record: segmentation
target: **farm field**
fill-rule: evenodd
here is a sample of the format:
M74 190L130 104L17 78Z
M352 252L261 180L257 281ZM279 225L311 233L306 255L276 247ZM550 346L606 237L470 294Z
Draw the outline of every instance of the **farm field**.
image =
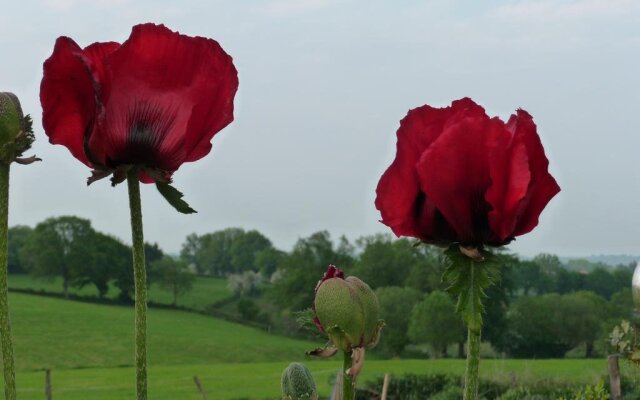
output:
M260 363L216 363L201 365L152 366L149 371L150 398L161 400L201 400L193 381L193 376L197 374L210 398L224 400L257 399L278 399L280 374L289 361ZM52 375L54 398L62 400L128 400L134 397L133 367L64 370L54 368ZM587 360L482 360L481 377L499 380L510 380L512 372L520 382L531 382L542 380L567 380L578 383L594 383L605 374L606 360L595 359ZM359 380L364 382L387 372L393 374L416 373L449 373L461 375L464 370L464 360L442 360L373 360L368 362ZM27 400L42 399L44 374L41 370L18 373L19 398ZM340 368L340 362L336 359L329 361L306 361L313 374L322 396L329 396L329 378ZM299 360L303 357L292 357L291 360Z
M210 305L230 297L233 294L227 286L227 279L197 276L192 289L178 298L178 305L199 310L203 310ZM26 289L51 293L62 293L62 282L60 278L50 279L35 279L29 275L19 274L11 274L8 281L10 289ZM149 301L164 304L171 304L173 300L171 292L166 290L155 284L152 284L149 290ZM80 289L71 287L68 291L72 294L83 296L98 296L98 290L92 285L88 285ZM120 291L115 287L111 286L106 296L108 298L116 298Z
M132 364L134 307L100 305L18 293L10 293L10 301L17 368L21 370L128 366ZM150 309L148 313L148 330L149 360L152 365L204 364L226 362L252 362L286 360L293 359L318 344L273 335L261 330L189 312L159 309Z
M321 344L274 335L261 330L189 312L161 309L149 309L149 324L150 396L154 399L200 399L192 378L197 374L211 398L226 400L278 398L280 373L290 361L303 361L311 368L323 397L330 392L330 379L342 363L338 358L325 361L308 360L304 352ZM94 304L19 293L10 293L18 377L19 397L25 400L42 398L44 387L44 369L52 369L54 398L60 400L129 400L134 394L132 307ZM598 382L606 373L606 359L573 360L496 360L482 360L481 376L486 379L510 382L513 378L522 383L553 380L585 384ZM465 368L465 360L451 359L425 360L378 360L371 354L359 382L371 380L386 373L397 374L415 374L444 373L462 375Z

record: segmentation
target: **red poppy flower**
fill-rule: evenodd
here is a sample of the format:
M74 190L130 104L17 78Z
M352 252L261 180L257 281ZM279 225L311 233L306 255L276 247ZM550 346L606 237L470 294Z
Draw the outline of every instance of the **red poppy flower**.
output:
M141 169L142 182L168 181L181 164L200 159L210 152L212 137L233 120L233 101L238 85L237 72L229 55L212 39L185 36L170 30L162 25L144 24L133 27L130 37L123 43L95 43L83 49L68 37L60 37L56 42L52 55L45 63L40 95L43 112L43 125L51 143L64 145L79 160L94 170L94 175L88 182L113 174L113 184L125 179L125 171L133 166Z
M506 244L517 236L529 232L537 225L539 216L546 204L561 190L548 171L548 162L531 116L521 109L505 123L498 118L489 118L483 108L467 97L453 102L449 108L434 108L427 105L411 110L401 122L397 134L397 151L396 158L380 179L377 189L376 207L382 213L382 222L390 227L396 235L416 237L425 242L443 244L458 243L464 246L477 247L484 244L495 246Z

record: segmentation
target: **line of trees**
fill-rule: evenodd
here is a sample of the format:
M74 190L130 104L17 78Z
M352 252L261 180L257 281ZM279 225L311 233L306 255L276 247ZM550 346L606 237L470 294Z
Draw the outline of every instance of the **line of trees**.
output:
M8 233L9 245L9 273L27 273L37 278L49 279L61 278L63 294L68 297L70 288L82 288L89 285L95 286L101 298L106 296L112 286L119 290L119 298L123 301L131 301L134 291L131 249L119 239L95 230L89 220L73 216L63 216L48 219L31 228L27 226L15 226L10 228ZM148 284L155 282L173 293L175 304L179 295L190 289L195 278L188 270L187 265L184 261L165 255L158 245L145 243L145 254L148 267Z
M343 237L333 240L327 231L321 231L299 239L289 252L278 250L266 236L255 230L229 228L201 235L191 234L184 241L179 257L169 257L155 244L145 244L150 280L174 294L174 302L193 285L194 273L227 279L238 300L237 309L242 318L268 321L274 327L293 332L297 325L292 313L309 308L313 300L313 289L329 264L334 264L367 282L378 294L383 316L388 322L379 347L387 355L402 355L409 345L430 347L433 355L448 356L451 352L448 346L457 345L457 354L462 355L466 333L454 311L455 306L440 279L446 262L439 248L381 234L362 237L352 242ZM622 318L629 318L633 307L630 287L633 265L609 266L584 260L572 261L568 268L556 255L541 254L527 261L504 251L500 256L502 264L502 281L487 292L485 325L482 336L496 351L517 357L560 357L577 346L583 346L585 356L591 356L603 342L609 327ZM68 216L47 219L35 227L15 226L9 230L9 263L11 272L26 272L39 277L60 277L65 293L72 287L94 285L102 297L114 286L122 299L130 299L134 290L130 248L116 238L94 230L88 220Z

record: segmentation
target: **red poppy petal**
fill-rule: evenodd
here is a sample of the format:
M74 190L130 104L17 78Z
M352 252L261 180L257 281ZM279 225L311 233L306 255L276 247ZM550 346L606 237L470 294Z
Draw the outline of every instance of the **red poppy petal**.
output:
M56 42L52 56L44 62L44 73L40 91L40 99L43 109L43 127L51 143L63 145L69 149L73 156L87 165L91 165L84 151L84 142L85 132L90 129L95 117L96 109L96 99L94 89L94 82L88 65L89 61L81 49L71 38L61 37Z
M538 223L539 216L548 203L556 194L560 192L560 188L555 180L548 172L548 160L545 155L544 150L536 130L536 126L531 116L525 110L518 110L517 116L512 116L507 125L508 129L514 132L514 137L521 141L527 150L531 180L528 186L527 194L524 202L522 214L514 232L515 236L521 235L530 232Z
M88 60L94 81L96 83L94 89L96 93L96 113L100 114L103 108L102 91L108 91L110 83L106 68L106 58L120 47L120 44L115 42L107 42L103 43L95 43L85 48L84 53ZM102 166L106 164L106 156L105 149L101 136L96 131L99 127L94 123L94 129L91 133L87 141L88 147L86 150L88 151L87 157L95 164Z
M496 140L489 147L489 170L491 178L491 185L485 194L485 198L492 208L488 215L491 230L501 243L513 237L514 230L525 204L525 200L531 178L531 174L529 170L529 161L526 147L519 137L515 137L505 128L501 134L496 136Z
M97 42L99 43L94 43L87 47L83 50L86 57L89 61L90 67L94 77L94 81L100 83L100 90L108 85L105 60L110 54L119 49L120 44L116 42Z
M461 113L451 118L444 131L438 138L422 155L417 166L422 190L433 202L457 233L461 244L481 244L490 235L487 217L488 205L484 199L484 194L490 184L488 160L487 152L490 144L503 129L503 124L497 119L490 120L485 113Z
M145 161L146 166L173 172L184 162L194 160L205 155L210 146L201 143L208 143L215 133L232 121L233 97L237 88L237 74L229 56L211 39L188 37L171 31L162 25L146 24L135 26L129 39L116 51L107 58L112 86L104 93L106 114L101 121L105 146L112 158L125 157L114 162L136 162ZM150 134L141 135L133 145L131 131L138 128L149 129Z
M435 208L430 200L425 198L421 193L416 166L423 151L431 145L440 135L447 120L454 113L459 112L470 106L469 101L475 105L470 99L462 99L453 103L451 107L441 108L434 108L427 105L410 110L400 123L400 127L397 132L397 146L396 158L380 179L376 191L377 195L375 203L376 207L381 213L383 223L390 227L397 236L412 236L428 239L433 236L432 222L434 218Z

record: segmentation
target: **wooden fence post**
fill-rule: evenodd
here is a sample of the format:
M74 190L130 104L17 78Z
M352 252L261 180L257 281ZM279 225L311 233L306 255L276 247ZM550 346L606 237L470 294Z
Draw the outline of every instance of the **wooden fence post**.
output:
M608 369L610 377L611 396L611 400L622 400L621 385L619 366L619 355L608 355Z
M193 379L195 384L203 399L204 400L208 400L207 394L206 393L198 377L199 376L194 375Z
M342 383L343 375L342 377L343 371L342 373L341 371L337 373L332 394L330 400L342 400Z
M383 385L382 389L381 400L387 400L387 395L389 384L390 378L389 374L385 374L384 376Z
M50 369L46 369L45 374L45 396L46 400L52 400L52 394L51 375L51 371Z

